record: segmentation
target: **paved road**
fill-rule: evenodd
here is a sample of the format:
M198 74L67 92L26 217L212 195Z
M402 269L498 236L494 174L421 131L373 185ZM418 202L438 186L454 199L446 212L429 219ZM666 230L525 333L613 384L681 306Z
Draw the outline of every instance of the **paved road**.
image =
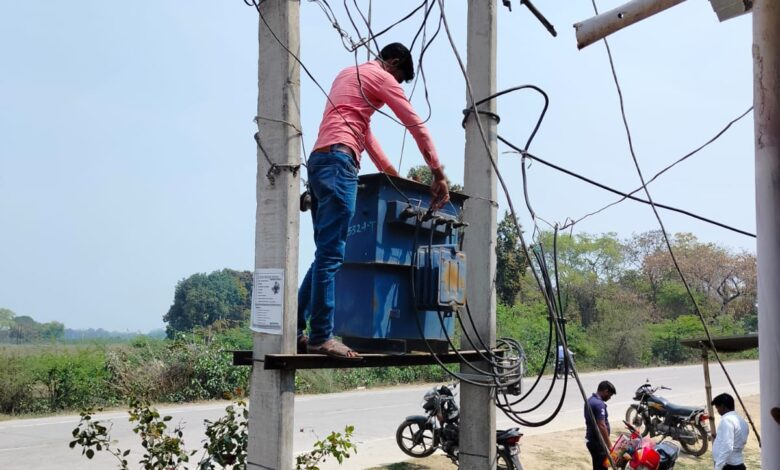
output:
M359 391L317 396L299 396L295 402L295 452L309 450L315 440L350 423L356 427L355 440L358 446L358 455L342 467L326 466L322 468L362 469L383 463L402 461L406 459L394 443L394 430L406 415L419 414L422 396L431 386L410 386L368 391ZM110 456L98 454L91 462L67 446L71 430L78 424L78 416L58 416L45 418L0 422L0 470L110 469L116 467ZM580 375L587 393L594 391L599 381L607 379L615 383L618 393L609 403L613 423L621 419L637 387L648 378L654 383L673 387L663 395L677 404L705 405L702 366L674 366L657 368L607 371ZM161 408L161 412L173 416L172 422L184 425L186 442L190 448L197 447L203 438L203 419L215 420L221 415L226 402L211 403ZM539 434L583 427L582 397L571 381L562 409L554 421L542 428L522 428L527 435ZM757 360L727 363L728 370L743 396L758 395L759 389ZM130 442L135 442L124 412L98 414L98 418L113 422L113 436L126 446ZM535 391L518 408L527 408L536 404L551 382L550 377L544 377ZM717 366L712 368L713 394L729 390L723 372ZM550 400L535 411L524 416L532 420L542 420L558 404ZM510 427L513 423L499 412L497 421L498 427ZM131 455L140 455L140 446L135 446ZM557 387L550 397L561 397ZM532 382L527 380L524 386L529 387Z

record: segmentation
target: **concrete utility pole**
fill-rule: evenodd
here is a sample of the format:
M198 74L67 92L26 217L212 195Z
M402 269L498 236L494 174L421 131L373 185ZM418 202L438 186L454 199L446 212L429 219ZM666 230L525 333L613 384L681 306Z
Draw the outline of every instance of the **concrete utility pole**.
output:
M475 119L479 118L486 133L492 155L497 158L496 122L489 118L472 113L466 123L465 166L464 176L465 192L475 197L466 202L465 215L470 225L467 230L464 249L469 258L467 288L469 305L478 332L488 346L495 346L496 300L495 296L496 246L497 215L496 208L490 201L496 201L496 175L486 155L486 150ZM495 404L488 388L463 384L461 394L461 420L459 468L467 470L490 470L496 468L495 455ZM496 63L497 1L468 0L467 71L476 102L496 92ZM495 113L496 107L494 99L479 108ZM469 367L461 366L461 372L474 373ZM472 102L467 93L467 101L469 108ZM464 337L462 344L468 344Z
M754 112L757 232L759 339L761 414L763 445L761 450L762 468L776 468L780 459L780 425L772 417L772 409L780 406L780 341L780 298L777 293L780 286L780 27L780 3L776 0L756 0L753 6Z
M255 254L255 283L253 297L254 362L251 379L248 456L248 469L288 470L293 465L293 447L294 371L264 370L262 359L267 354L294 354L297 320L299 209L299 174L283 167L270 180L267 176L270 165L258 147L257 199ZM267 0L260 3L260 13L267 23L260 19L259 30L258 121L263 148L275 165L300 165L300 137L294 126L300 129L299 88L300 84L299 65L274 38L268 28L294 53L299 54L299 0Z

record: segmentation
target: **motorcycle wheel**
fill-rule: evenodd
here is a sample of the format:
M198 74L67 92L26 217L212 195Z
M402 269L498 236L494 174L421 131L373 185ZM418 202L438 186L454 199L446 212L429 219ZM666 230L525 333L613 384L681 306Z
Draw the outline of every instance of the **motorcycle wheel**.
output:
M629 406L626 412L625 420L632 425L637 428L643 437L647 436L649 433L649 427L643 415L639 411L638 405L633 404Z
M516 468L513 463L512 458L507 449L497 448L497 461L496 470L522 470L522 466Z
M689 422L682 426L681 431L693 434L696 438L695 442L691 444L681 441L680 442L683 452L697 457L702 455L708 450L708 436L707 432L703 426L699 424L694 424Z
M437 445L435 435L433 430L429 428L424 428L419 421L404 420L399 426L396 432L396 442L400 449L406 454L412 457L419 458L427 457L436 451Z

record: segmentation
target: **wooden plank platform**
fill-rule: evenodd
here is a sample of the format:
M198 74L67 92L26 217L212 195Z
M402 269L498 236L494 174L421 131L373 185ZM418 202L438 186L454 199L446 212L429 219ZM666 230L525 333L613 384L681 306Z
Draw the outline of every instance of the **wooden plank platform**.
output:
M256 361L264 364L264 369L282 370L344 368L375 367L404 366L429 365L436 364L436 358L430 354L424 353L409 353L400 355L378 354L362 354L359 361L350 361L331 358L324 355L314 354L270 354ZM233 365L246 366L253 364L252 350L240 350L233 352ZM444 353L436 356L442 363L458 363L461 359L455 352ZM468 351L460 351L460 356L469 361L479 361L482 357L478 351L470 350Z

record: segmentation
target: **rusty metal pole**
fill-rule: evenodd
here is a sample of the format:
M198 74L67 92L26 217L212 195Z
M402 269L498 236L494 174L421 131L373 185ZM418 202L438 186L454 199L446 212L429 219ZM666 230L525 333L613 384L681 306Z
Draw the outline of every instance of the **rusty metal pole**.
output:
M776 0L755 0L753 10L754 113L758 279L759 373L760 378L762 441L766 444L761 447L762 468L776 468L780 459L780 423L775 422L771 414L772 408L780 406L780 333L780 254L780 3Z

